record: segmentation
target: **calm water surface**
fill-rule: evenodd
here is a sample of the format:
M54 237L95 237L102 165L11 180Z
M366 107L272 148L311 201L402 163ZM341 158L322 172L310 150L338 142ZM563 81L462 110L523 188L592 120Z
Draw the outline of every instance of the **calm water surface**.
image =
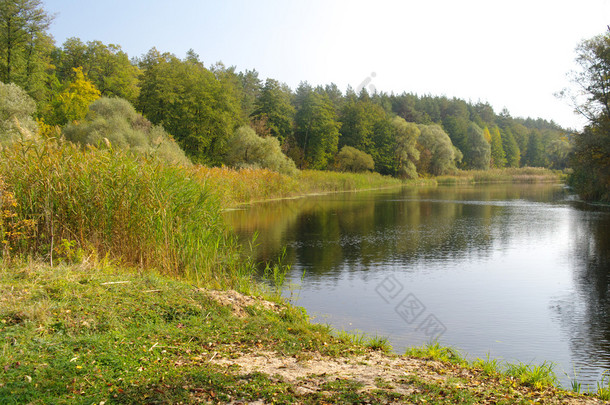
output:
M260 261L274 261L286 247L285 263L292 264L289 281L300 287L287 289L286 295L305 308L316 322L328 323L338 330L359 331L388 337L395 351L401 353L408 347L437 339L443 344L459 348L471 358L490 356L504 360L538 364L548 360L556 363L556 372L565 387L575 378L592 388L610 366L610 208L579 203L560 185L492 185L488 186L391 189L383 191L337 194L252 205L243 210L226 212L226 218L244 241L258 233L256 254Z

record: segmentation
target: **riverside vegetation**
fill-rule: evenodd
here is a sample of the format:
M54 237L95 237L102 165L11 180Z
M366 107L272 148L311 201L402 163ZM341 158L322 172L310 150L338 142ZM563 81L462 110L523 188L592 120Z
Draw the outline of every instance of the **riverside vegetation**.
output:
M213 191L223 170L227 178L257 179L269 175L267 171L211 169L195 166L177 166L152 155L143 155L105 145L82 148L61 139L43 139L33 136L3 147L0 156L2 231L2 264L0 271L0 403L181 403L248 401L260 400L272 403L376 403L409 402L529 403L536 400L552 403L597 403L608 396L606 386L600 387L598 397L555 389L552 370L527 365L506 367L489 360L468 364L456 351L435 345L413 350L404 357L392 355L385 339L350 335L309 323L306 314L260 284L253 273L254 265L244 258L237 242L221 221L221 203L265 196L218 197ZM308 181L322 183L315 191L333 191L346 188L396 185L394 178L380 184L380 177L342 175L335 177L311 172ZM201 173L216 170L216 183Z
M133 62L118 46L69 38L59 49L46 31L53 20L38 0L0 2L0 84L0 403L179 403L253 401L276 403L373 403L412 402L529 403L535 401L566 403L600 402L610 397L606 383L600 385L596 397L556 389L549 366L503 366L489 360L467 364L456 351L435 345L413 350L405 358L392 355L385 339L356 337L309 323L305 312L284 302L257 279L253 264L222 220L221 210L245 202L315 193L402 186L405 179L424 184L493 181L557 181L559 173L521 167L530 165L562 170L568 166L572 134L549 121L511 117L506 110L497 115L488 104L432 96L342 93L335 85L313 88L305 82L294 92L271 78L262 83L256 71L239 72L220 64L206 68L192 50L184 60L155 49ZM278 283L282 278L282 267L268 271ZM602 124L590 129L605 142ZM592 151L582 142L579 158ZM512 169L485 173L489 167Z

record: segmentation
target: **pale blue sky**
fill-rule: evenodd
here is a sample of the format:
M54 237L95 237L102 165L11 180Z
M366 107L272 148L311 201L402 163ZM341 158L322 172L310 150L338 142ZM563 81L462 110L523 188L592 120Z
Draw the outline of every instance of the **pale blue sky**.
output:
M262 78L271 77L286 83L294 89L302 80L314 85L336 83L343 91L349 84L356 89L366 78L371 78L370 84L380 91L400 93L404 91L486 101L492 104L497 112L506 106L513 116L531 116L554 120L564 126L579 127L582 123L565 101L556 99L552 94L569 85L565 74L574 67L574 49L581 40L604 32L610 21L610 0L514 0L510 1L472 0L390 1L275 0L253 1L240 0L210 1L184 0L43 0L47 11L58 14L50 30L59 46L69 37L119 44L131 57L143 55L152 47L183 57L188 49L193 48L208 67L219 60L239 70L256 69Z

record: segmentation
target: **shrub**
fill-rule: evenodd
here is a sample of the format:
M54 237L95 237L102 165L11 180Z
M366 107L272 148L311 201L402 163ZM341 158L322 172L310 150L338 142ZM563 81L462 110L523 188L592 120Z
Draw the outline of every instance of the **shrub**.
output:
M175 141L159 126L154 126L140 114L136 112L133 106L126 100L118 98L105 98L97 100L90 105L88 114L83 122L69 124L62 130L66 139L80 144L97 146L103 145L107 139L113 148L127 149L140 154L148 154L156 156L172 164L189 165L190 161Z
M36 122L31 118L35 111L36 107L34 100L23 90L18 86L14 84L5 84L0 81L0 145L6 145L25 136L36 134L37 127Z
M338 171L358 172L371 171L374 169L374 162L372 156L355 148L348 146L344 146L340 151L335 158L335 165Z
M266 168L283 174L295 176L298 172L293 161L283 154L278 139L274 137L261 137L257 135L253 129L247 126L242 126L237 129L230 140L228 152L225 161L227 165L239 168Z

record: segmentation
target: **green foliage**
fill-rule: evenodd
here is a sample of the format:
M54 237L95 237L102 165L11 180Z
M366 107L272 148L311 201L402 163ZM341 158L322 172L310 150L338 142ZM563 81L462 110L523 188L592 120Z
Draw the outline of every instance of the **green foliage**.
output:
M321 170L327 168L329 162L337 152L338 145L340 124L337 120L337 114L328 96L314 91L307 84L302 84L297 91L299 102L295 117L295 136L296 143L302 152L303 158L302 167Z
M141 90L138 100L137 106L146 118L156 125L161 125L172 134L185 152L194 162L216 165L221 164L228 147L228 141L238 123L239 117L239 101L232 92L227 92L225 86L200 62L191 58L183 61L170 54L161 54L153 48L139 63L143 71Z
M419 128L421 132L418 142L420 146L420 158L417 165L419 173L428 173L434 175L442 175L456 170L455 159L456 161L456 153L449 137L439 125L420 125Z
M28 238L14 241L10 255L29 255L51 261L63 239L76 242L70 249L82 249L93 257L109 257L130 265L157 269L169 274L182 275L194 281L212 286L230 286L239 281L242 268L239 264L237 242L227 232L221 216L219 203L202 184L195 180L189 169L168 166L158 161L139 158L118 149L81 148L69 143L52 141L38 142L16 142L0 152L0 176L16 200L16 220L32 221L35 225Z
M15 83L25 90L37 99L42 99L46 92L45 88L46 74L50 50L52 46L52 40L46 32L53 18L44 9L41 0L2 0L0 4L0 81L6 83Z
M369 153L373 143L372 139L375 123L386 118L385 111L379 106L374 104L369 100L361 100L349 98L342 110L340 115L341 127L341 134L339 146L350 146Z
M577 60L582 70L576 75L574 80L579 87L586 90L586 99L576 106L577 110L586 116L590 122L583 132L574 136L574 152L571 161L574 170L569 181L582 198L587 200L610 201L610 29L604 34L583 42L578 49L579 54Z
M416 124L407 122L403 119L399 117L395 117L392 122L396 136L396 147L397 173L399 177L412 179L417 178L417 172L415 163L419 160L420 154L419 150L417 148L417 143L421 132Z
M473 169L484 170L490 168L491 151L491 147L485 138L483 130L475 124L471 123L468 128L466 145L463 151L464 162L467 168Z
M100 146L109 141L112 148L128 149L140 154L155 156L169 163L179 165L189 165L190 161L169 134L164 131L162 127L153 125L140 114L136 112L133 106L126 100L118 98L112 98L102 97L91 104L85 120L67 125L63 131L64 136L70 141L85 145Z
M35 134L37 129L36 123L32 117L35 111L35 104L31 97L29 97L25 91L15 84L5 84L0 81L0 145L6 145L18 139L22 139L26 134Z
M549 160L551 168L561 170L567 168L569 164L569 156L572 151L572 145L566 137L561 138L552 140L547 147L546 150Z
M78 38L68 38L61 48L56 49L53 55L53 63L56 67L56 74L59 81L64 82L68 81L72 75L73 69L81 67L83 71L104 97L118 97L126 99L133 103L137 100L139 92L139 80L140 72L139 68L131 63L128 56L119 45L106 45L99 41L90 41L85 44Z
M605 128L601 125L593 125L586 127L582 134L578 134L574 135L574 149L571 161L572 166L574 170L568 181L570 185L574 188L583 199L594 201L610 201L610 123L606 123Z
M291 94L291 90L274 79L267 79L254 104L255 108L251 115L251 120L264 123L271 135L279 139L282 144L286 138L292 133L292 122L295 112L294 107L290 104Z
M490 135L491 139L491 167L496 168L501 168L505 167L507 163L506 154L503 147L503 144L499 128L496 126L492 128Z
M547 164L547 160L541 134L538 130L533 130L530 134L528 143L527 147L527 151L523 159L525 164L532 167L545 167Z
M374 168L374 162L372 157L366 153L349 146L344 146L335 158L335 166L337 170L342 171L357 172L372 171Z
M519 167L521 158L519 147L512 134L511 128L507 128L502 134L502 143L503 149L506 154L507 166L515 168Z
M278 139L273 137L259 137L254 130L247 126L242 126L236 130L229 143L230 147L227 153L225 164L236 167L245 167L266 168L284 174L292 176L296 175L298 171L293 161L285 155L283 153Z

